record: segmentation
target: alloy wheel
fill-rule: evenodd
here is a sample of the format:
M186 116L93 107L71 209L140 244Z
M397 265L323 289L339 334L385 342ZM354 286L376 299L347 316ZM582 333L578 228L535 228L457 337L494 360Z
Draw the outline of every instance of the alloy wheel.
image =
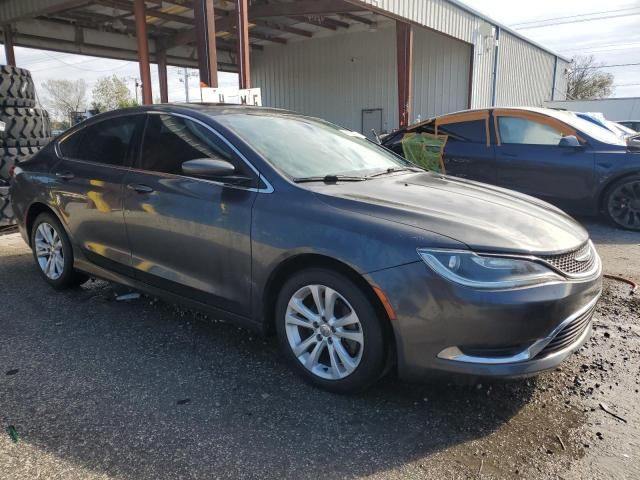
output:
M60 278L64 271L64 253L61 239L54 227L48 223L44 222L38 225L35 235L35 253L39 265L46 277L52 280L56 280Z
M623 227L636 230L640 229L640 180L636 180L621 184L610 193L608 201L608 211L612 219L617 223Z
M285 323L286 336L293 354L302 365L313 374L323 379L334 380L345 378L354 372L362 358L364 343L363 329L357 314L345 297L335 290L323 285L314 284L304 286L293 294L287 305Z

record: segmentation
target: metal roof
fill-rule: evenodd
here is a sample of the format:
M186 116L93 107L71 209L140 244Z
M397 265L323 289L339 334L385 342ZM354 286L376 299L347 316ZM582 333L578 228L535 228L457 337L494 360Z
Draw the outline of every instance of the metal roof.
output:
M570 59L555 52L511 28L470 7L459 0L446 0L450 3L463 10L468 12L505 31L531 44L544 51L553 55L566 62L570 62Z

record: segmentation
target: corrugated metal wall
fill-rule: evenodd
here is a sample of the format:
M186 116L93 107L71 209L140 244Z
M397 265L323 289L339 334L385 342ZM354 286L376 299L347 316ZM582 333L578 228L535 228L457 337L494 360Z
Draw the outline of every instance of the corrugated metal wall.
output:
M293 42L285 46L266 46L264 51L252 53L252 85L262 88L263 105L284 108L327 119L357 131L362 131L362 109L383 109L383 131L398 127L398 110L395 43L395 29L392 23L380 24L378 31L345 32L341 34ZM470 45L417 27L414 42L414 87L413 120L420 114L422 118L467 108L469 76Z
M499 46L498 80L496 104L500 106L518 106L522 105L533 106L543 106L544 102L550 99L553 85L553 74L555 58L538 48L503 30L500 35Z
M567 92L568 80L567 70L569 67L570 63L563 60L559 58L558 60L555 87L554 100L565 100Z
M396 128L398 123L397 84L395 54L395 32L392 28L373 32L347 33L293 42L285 46L266 46L264 51L252 53L252 85L262 88L263 105L284 108L323 118L360 132L362 109L383 108L383 128Z
M471 53L471 46L463 42L451 39L426 29L414 27L413 95L412 122L418 118L424 119L437 115L462 110L468 108L470 57Z
M493 63L495 44L490 36L481 34L491 23L455 4L454 0L359 0L359 3L375 9L381 13L383 10L416 23L433 29L474 45L473 79L472 90L472 108L490 107L492 100ZM500 53L500 65L522 67L525 57L530 59L535 63L526 65L526 68L513 71L502 69L498 76L504 81L498 85L497 96L498 104L539 105L546 100L550 99L552 82L554 55L503 30L500 48L506 46ZM555 83L561 87L566 80L562 74L563 70L559 69L559 76ZM542 69L539 73L533 71L538 67ZM551 65L551 76L549 76L549 65ZM534 74L528 76L529 71ZM557 89L564 92L564 88Z

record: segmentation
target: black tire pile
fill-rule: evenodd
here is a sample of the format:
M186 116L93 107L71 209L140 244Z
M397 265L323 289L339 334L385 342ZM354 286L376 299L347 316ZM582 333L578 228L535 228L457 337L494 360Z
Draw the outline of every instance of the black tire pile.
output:
M0 227L13 224L14 219L10 204L8 192L9 188L10 172L15 165L27 159L50 141L50 125L48 113L44 110L36 107L35 87L30 72L24 69L6 65L0 65Z

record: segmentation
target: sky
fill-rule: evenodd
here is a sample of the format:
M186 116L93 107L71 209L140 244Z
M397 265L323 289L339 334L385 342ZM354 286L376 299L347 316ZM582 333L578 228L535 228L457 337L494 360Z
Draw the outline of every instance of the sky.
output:
M461 0L468 6L518 31L533 40L565 57L593 54L599 62L605 65L638 64L622 67L611 67L604 69L615 75L614 97L640 96L640 0L610 0L606 2L591 0L491 0ZM139 78L138 63L16 47L16 58L19 66L30 69L37 85L49 79L84 78L89 85L89 91L98 78L114 74L127 79L133 96L135 79ZM170 67L168 72L169 84L169 101L185 101L184 68ZM199 98L197 71L189 70L190 99ZM219 76L220 87L237 85L237 75L221 72ZM159 97L159 91L156 66L152 64L153 94L155 99ZM5 63L4 49L0 48L0 64Z

